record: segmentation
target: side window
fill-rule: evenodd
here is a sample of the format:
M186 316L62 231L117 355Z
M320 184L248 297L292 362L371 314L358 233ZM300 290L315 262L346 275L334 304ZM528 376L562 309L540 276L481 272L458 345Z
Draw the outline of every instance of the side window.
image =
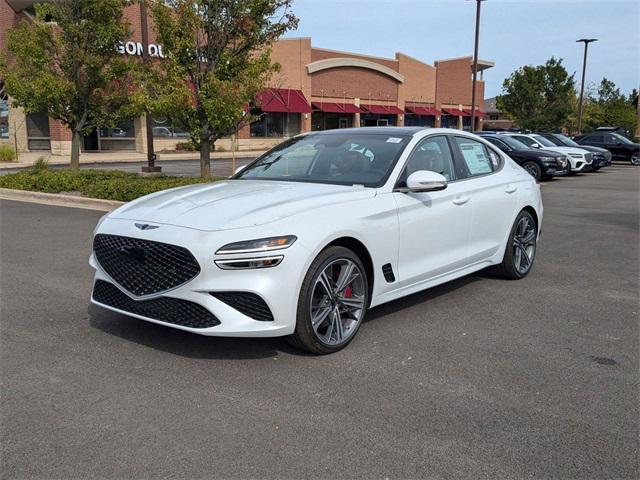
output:
M500 160L495 152L491 152L484 144L475 140L464 137L455 136L455 141L461 152L468 175L470 177L488 174L493 172L499 165Z
M536 145L536 142L532 139L526 136L515 136L516 140L517 140L529 147L533 147L533 145Z
M500 140L490 137L489 137L485 139L497 147L501 150L505 152L509 152L510 148Z
M449 181L454 180L455 178L453 158L448 142L445 136L435 136L426 138L418 145L409 158L403 172L400 176L398 182L398 186L404 186L409 175L417 171L424 170L433 171L442 175Z
M617 141L617 139L612 135L603 135L604 143L606 145L615 145Z

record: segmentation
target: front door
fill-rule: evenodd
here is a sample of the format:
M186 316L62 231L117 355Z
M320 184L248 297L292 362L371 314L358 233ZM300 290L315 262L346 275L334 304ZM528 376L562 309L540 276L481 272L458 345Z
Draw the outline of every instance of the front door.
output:
M432 279L465 266L468 262L468 245L472 215L472 208L469 202L470 198L465 191L465 182L456 182L456 172L450 143L446 135L438 135L425 138L412 153L398 181L398 186L406 186L406 180L411 173L421 170L430 170L441 174L451 182L443 191L416 193L393 193L398 209L399 235L398 286L401 288Z

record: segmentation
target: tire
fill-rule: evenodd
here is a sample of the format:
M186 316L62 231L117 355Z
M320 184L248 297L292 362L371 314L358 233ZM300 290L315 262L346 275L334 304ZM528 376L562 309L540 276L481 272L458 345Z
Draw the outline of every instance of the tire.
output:
M293 335L287 337L288 342L295 347L316 354L327 354L336 352L347 346L354 338L364 318L369 302L369 282L364 265L358 256L352 251L344 247L334 246L322 251L311 264L304 278L299 297L296 315L296 326Z
M574 171L573 173L571 163L568 159L567 162L567 177L574 175Z
M496 266L493 270L496 275L502 278L513 280L521 279L527 276L531 269L535 260L535 256L537 249L537 240L538 228L534 218L528 211L523 210L518 215L510 232L502 263ZM528 259L528 267L522 268L525 261L523 255ZM525 230L521 229L525 223Z
M640 152L634 152L630 157L630 161L631 165L638 166L640 166Z
M522 167L539 182L542 178L542 170L538 164L534 162L530 161L526 161L522 166Z

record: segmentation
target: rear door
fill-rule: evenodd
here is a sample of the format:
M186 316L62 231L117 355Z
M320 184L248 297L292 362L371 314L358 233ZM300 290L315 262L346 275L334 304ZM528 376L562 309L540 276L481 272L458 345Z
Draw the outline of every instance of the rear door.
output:
M478 140L456 134L453 138L460 181L471 200L472 210L472 218L469 245L469 259L472 264L486 259L492 256L501 248L510 229L517 204L517 192L519 185L509 173L504 168L502 157L494 150Z

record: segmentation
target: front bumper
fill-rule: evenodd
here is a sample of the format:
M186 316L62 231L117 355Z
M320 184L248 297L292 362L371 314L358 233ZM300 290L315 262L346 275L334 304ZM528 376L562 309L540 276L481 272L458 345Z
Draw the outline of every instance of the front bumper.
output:
M137 297L122 287L106 273L97 260L95 254L91 254L90 264L95 270L94 286L99 281L108 282L128 297L126 302L115 303L125 307L119 308L97 300L102 296L92 294L91 303L124 315L203 335L237 337L271 337L287 335L294 332L298 297L301 284L309 259L309 251L299 242L277 252L285 258L276 267L245 270L223 270L214 264L214 258L252 258L270 255L264 254L214 255L218 248L225 244L238 240L238 232L204 232L186 228L164 225L156 230L142 231L135 229L132 221L108 220L100 228L100 233L132 237L182 246L192 253L200 265L201 272L186 283L174 289L142 297ZM180 315L180 302L187 302L203 308L218 320L218 325L195 328L188 322L163 321L153 306L153 301L163 298L174 299L164 303L171 303L172 315ZM267 306L274 320L258 320L217 298L213 294L222 292L244 292L258 296ZM268 236L252 228L247 239Z

